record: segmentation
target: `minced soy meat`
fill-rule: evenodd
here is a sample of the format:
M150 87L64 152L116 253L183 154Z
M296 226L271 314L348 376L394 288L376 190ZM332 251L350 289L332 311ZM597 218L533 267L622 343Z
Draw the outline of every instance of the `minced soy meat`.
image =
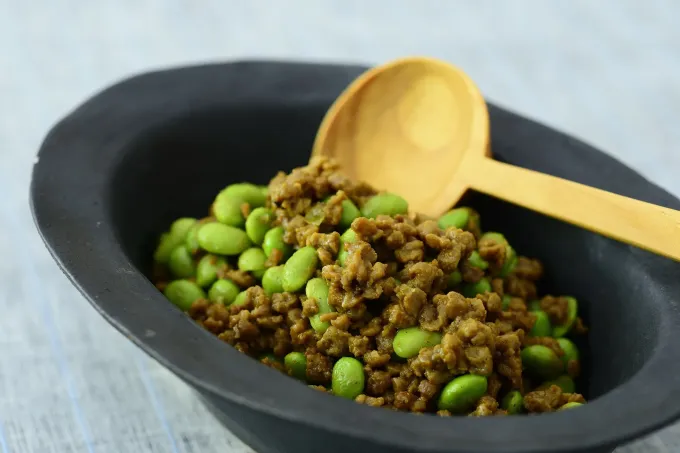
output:
M184 229L177 241L177 221L159 242L154 277L156 285L200 325L233 347L284 373L295 374L286 357L295 352L302 362L302 380L312 388L331 393L340 392L333 381L333 368L343 358L355 358L363 365L363 387L351 396L357 403L403 411L436 413L441 416L464 414L479 416L549 412L586 402L572 385L580 370L577 350L565 336L585 333L584 323L575 313L568 296L538 294L537 285L545 270L538 260L518 255L500 233L484 233L478 214L471 208L459 208L448 217L459 219L448 225L447 215L435 220L413 213L363 215L377 191L368 185L345 177L334 160L314 158L308 166L274 176L259 201L240 199L235 215L243 221L261 207L272 216L264 219L268 229L279 228L284 248L267 249L260 268L249 268L236 256L218 256L212 260L213 275L201 268L201 259L210 253L195 239L198 226L223 221L217 201L211 208L209 216ZM319 262L309 277L322 279L328 289L326 310L302 289L273 292L266 290L264 270L285 264L291 253L304 247L314 247ZM463 375L484 376L484 386L471 405L461 406L446 402L447 384ZM395 351L397 334L410 328L436 339L403 358ZM529 355L536 347L558 362L549 375ZM170 288L179 279L195 291L173 292ZM218 298L217 281L228 281L221 286L233 289ZM518 409L507 402L514 392L521 402ZM314 329L312 319L324 324L324 329ZM346 230L351 228L352 240L343 240ZM348 219L349 205L358 211ZM161 248L174 250L162 257ZM244 229L237 219L231 226ZM174 248L166 244L175 237Z

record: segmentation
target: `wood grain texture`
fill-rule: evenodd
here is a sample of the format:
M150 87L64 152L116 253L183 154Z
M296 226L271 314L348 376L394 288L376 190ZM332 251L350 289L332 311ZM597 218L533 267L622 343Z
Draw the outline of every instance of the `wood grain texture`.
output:
M314 143L312 155L327 155L335 158L350 177L367 182L379 189L402 195L409 203L410 209L437 218L456 203L470 188L675 260L680 261L680 212L618 195L552 176L493 161L490 150L489 119L485 101L475 83L461 69L440 60L426 57L405 57L382 64L367 71L350 84L332 105L321 124Z
M673 259L680 261L680 212L674 210L622 196L559 178L495 161L488 158L473 158L466 161L459 173L460 177L465 179L470 188L604 235Z
M314 143L312 155L326 155L334 157L350 177L368 182L378 189L398 194L406 198L412 210L434 216L446 211L467 189L455 175L464 156L473 153L483 154L488 145L489 121L484 99L475 85L465 73L446 62L426 57L406 57L385 63L367 71L359 77L339 96L322 121Z

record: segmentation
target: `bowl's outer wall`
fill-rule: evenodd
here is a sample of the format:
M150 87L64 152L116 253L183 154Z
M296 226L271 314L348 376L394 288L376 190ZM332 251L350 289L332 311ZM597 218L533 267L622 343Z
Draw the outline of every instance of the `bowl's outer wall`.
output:
M223 400L218 400L208 397L198 396L204 399L207 407L223 425L258 453L293 453L346 452L368 453L388 451L392 453L413 453L413 450L397 448L384 449L375 447L371 445L362 446L346 436L340 436L333 434L320 434L318 431L297 425L282 424L280 420L262 416L244 407L231 404ZM578 450L579 453L611 453L614 448L605 446L584 450ZM452 447L451 451L462 453L466 450L460 450Z
M265 183L276 172L306 163L317 126L330 103L363 68L265 63L243 63L155 73L131 79L93 98L57 126L46 139L33 175L32 200L37 224L56 259L99 311L145 350L197 388L216 410L226 412L222 421L261 453L322 451L415 451L388 444L401 414L385 414L371 423L374 438L361 444L341 433L290 421L238 403L238 395L254 399L253 387L282 388L282 395L298 393L288 380L248 360L196 327L155 292L137 272L147 270L155 236L176 216L204 216L215 193L227 183L244 180ZM591 398L622 384L628 384L579 410L548 417L531 417L536 432L549 432L568 422L579 434L578 439L543 438L538 434L510 445L503 440L522 430L519 419L506 420L479 444L424 445L419 451L480 451L528 452L547 451L606 451L617 441L629 439L678 416L678 409L640 411L635 419L613 420L613 414L625 416L626 408L617 406L625 393L637 392L651 402L680 398L680 386L664 376L677 371L680 355L671 330L678 325L679 264L478 194L470 194L470 201L481 210L484 229L503 231L520 253L541 258L547 267L545 291L573 294L580 300L582 313L591 326L586 387ZM493 150L497 159L677 209L678 201L611 158L578 141L509 112L490 105ZM329 406L312 392L299 394L300 406L310 406L309 421L332 412L340 423L366 416L365 408L339 402ZM411 422L426 439L428 430L446 426L437 418L420 425L420 418ZM455 422L465 438L482 426L460 419ZM590 428L612 418L609 436ZM667 389L647 389L650 377ZM182 332L184 342L166 336L166 332ZM100 153L92 153L90 141L101 142ZM215 357L235 365L228 370ZM647 384L635 375L643 368ZM108 125L89 131L90 123Z

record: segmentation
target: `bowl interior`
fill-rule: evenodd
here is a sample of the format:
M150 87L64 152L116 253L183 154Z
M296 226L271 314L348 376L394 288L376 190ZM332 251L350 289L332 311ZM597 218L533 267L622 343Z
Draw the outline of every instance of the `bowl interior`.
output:
M287 171L308 161L315 131L325 111L318 106L252 105L235 107L217 107L193 112L148 130L125 152L110 181L108 193L111 219L124 251L139 270L148 274L151 254L157 237L175 218L183 216L204 217L217 191L230 183L244 181L266 184L277 171ZM581 386L588 399L596 398L622 384L640 369L656 347L659 316L654 304L639 303L645 300L659 300L651 292L654 286L636 284L647 277L647 269L633 261L623 245L586 231L477 193L468 193L465 202L480 210L483 229L503 232L520 254L540 259L545 266L546 276L540 289L541 293L573 295L578 299L580 312L591 330L580 346L585 361ZM498 159L520 165L510 148L505 148L502 136L493 136L494 152ZM168 310L176 309L168 301Z

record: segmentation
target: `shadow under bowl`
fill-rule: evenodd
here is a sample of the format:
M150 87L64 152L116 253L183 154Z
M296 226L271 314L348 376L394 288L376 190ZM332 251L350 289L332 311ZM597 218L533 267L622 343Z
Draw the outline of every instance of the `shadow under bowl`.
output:
M81 105L52 129L42 146L33 173L31 201L36 224L54 259L100 314L128 338L195 389L227 427L260 453L373 452L514 453L610 451L617 445L650 432L680 417L680 346L676 333L680 325L680 264L479 194L470 194L470 201L481 213L484 229L502 231L521 254L541 259L547 270L542 292L575 295L591 332L585 345L586 370L582 385L590 403L578 409L548 415L480 418L419 416L372 408L313 391L290 378L257 363L204 331L165 299L146 277L156 236L177 216L204 216L215 194L227 184L245 180L264 184L277 172L306 164L317 127L331 102L365 67L253 61L173 69L136 76L108 88ZM677 209L680 205L676 199L610 157L581 142L508 111L490 105L493 153L500 160Z

